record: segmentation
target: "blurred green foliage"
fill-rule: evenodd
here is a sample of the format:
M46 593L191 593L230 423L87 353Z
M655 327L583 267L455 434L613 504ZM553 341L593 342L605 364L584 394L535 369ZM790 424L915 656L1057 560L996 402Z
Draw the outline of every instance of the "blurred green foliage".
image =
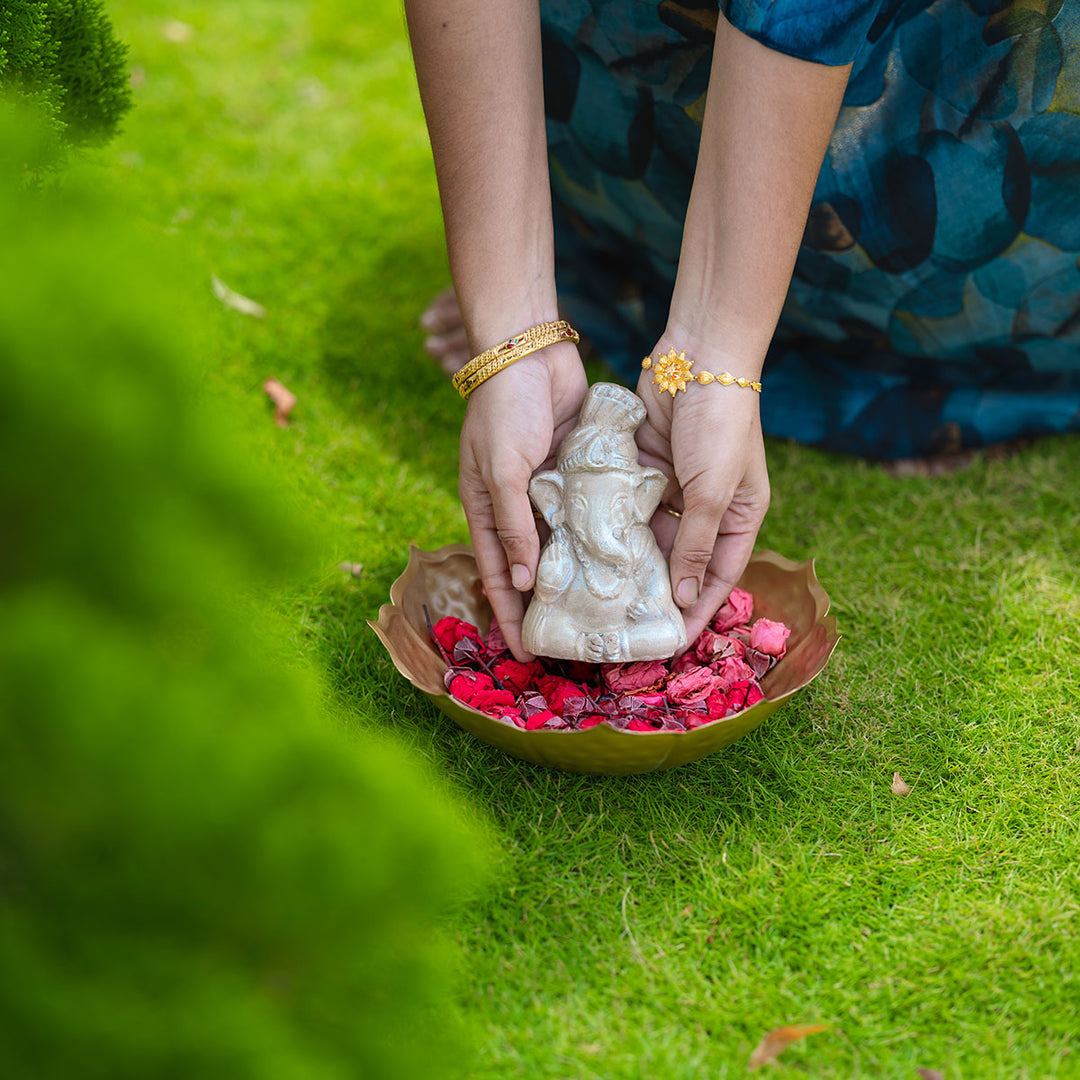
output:
M127 48L117 38L101 0L5 0L0 6L0 92L24 109L32 106L52 135L54 157L63 145L103 144L115 135L121 120L132 104L127 65Z
M396 747L346 733L260 593L296 573L311 548L270 477L255 466L225 419L193 384L185 294L149 248L83 190L76 179L31 201L0 191L0 733L0 1077L66 1078L427 1078L453 1074L466 1038L449 1003L456 955L436 929L483 864L474 836ZM25 134L0 123L0 146L17 159Z

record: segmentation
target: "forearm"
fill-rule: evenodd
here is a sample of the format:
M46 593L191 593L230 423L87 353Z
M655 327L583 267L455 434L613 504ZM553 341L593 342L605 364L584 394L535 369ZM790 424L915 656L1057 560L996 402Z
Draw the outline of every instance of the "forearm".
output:
M666 336L681 349L726 353L742 363L738 374L756 378L782 309L816 181L841 103L850 68L814 64L768 49L719 19L699 153Z
M557 318L550 194L547 167L538 0L406 0L405 5L419 86L429 130L441 197L451 272L472 350L474 354L533 324Z

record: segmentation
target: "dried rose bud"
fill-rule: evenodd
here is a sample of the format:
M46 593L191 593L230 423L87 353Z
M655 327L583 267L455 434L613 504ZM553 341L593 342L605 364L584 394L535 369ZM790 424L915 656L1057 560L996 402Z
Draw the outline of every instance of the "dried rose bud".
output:
M723 633L749 621L753 611L753 595L735 586L732 590L727 599L714 616L710 624L711 629L719 633Z
M786 650L786 642L792 631L783 623L760 617L751 627L749 646L771 656L782 658Z

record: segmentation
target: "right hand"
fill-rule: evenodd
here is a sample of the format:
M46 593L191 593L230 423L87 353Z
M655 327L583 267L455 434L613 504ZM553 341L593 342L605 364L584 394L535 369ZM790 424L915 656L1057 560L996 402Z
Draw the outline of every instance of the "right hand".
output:
M551 460L563 438L574 427L587 389L587 381L577 348L571 342L561 342L519 360L486 381L470 395L460 441L459 490L483 586L509 648L517 659L527 661L533 657L522 648L521 629L525 609L522 594L533 586L541 545L527 490L532 474Z

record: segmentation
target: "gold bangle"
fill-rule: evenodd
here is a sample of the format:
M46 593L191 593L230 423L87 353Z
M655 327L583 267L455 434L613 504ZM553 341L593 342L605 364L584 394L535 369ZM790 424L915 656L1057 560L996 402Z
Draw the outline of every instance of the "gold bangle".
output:
M657 385L660 393L668 392L673 398L677 391L686 391L686 383L695 381L703 385L715 382L725 386L732 385L750 389L760 394L762 389L761 382L735 376L726 371L716 374L706 371L701 371L695 375L690 372L694 362L686 359L685 352L676 353L672 347L666 355L661 355L654 362L650 356L643 359L641 367L645 370L653 369L653 383Z
M560 341L572 341L579 344L580 334L564 320L543 323L530 328L485 351L472 359L453 376L452 383L466 401L472 391L492 376L523 357Z

